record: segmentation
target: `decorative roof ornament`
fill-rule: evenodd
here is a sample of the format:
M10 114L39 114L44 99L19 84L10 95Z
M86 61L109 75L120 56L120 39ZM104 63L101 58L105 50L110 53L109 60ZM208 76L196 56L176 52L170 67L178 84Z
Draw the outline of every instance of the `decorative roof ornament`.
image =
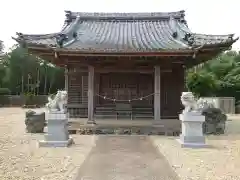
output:
M228 35L230 36L228 38L231 42L233 39L234 34L230 34L232 35ZM238 38L237 37L237 39L238 39Z
M177 26L176 21L173 16L170 16L170 19L169 24L171 28L174 32L172 33L172 37L176 39L178 37Z
M23 34L19 32L16 32L16 34L19 38L23 38Z
M27 46L27 45L24 38L23 34L19 32L16 32L16 35L19 37L16 39L20 40L19 43L19 44L22 48L26 48ZM14 37L14 39L15 39L15 38Z
M64 15L66 16L65 23L70 24L73 20L74 18L71 11L65 11L66 14Z
M181 17L179 21L187 26L187 22L184 17Z
M66 42L68 40L68 36L65 34L60 33L60 34L57 35L56 38L57 43L60 48L62 48L65 40Z
M185 18L185 12L184 10L181 14L180 19L179 18L180 23L182 23L186 25L187 27L187 22Z
M175 31L174 33L173 31L172 37L176 39L178 37L178 33Z
M194 41L194 36L192 34L188 33L186 33L183 39L183 40L187 41L189 45L193 45Z
M77 32L73 32L73 38L77 38L78 35Z

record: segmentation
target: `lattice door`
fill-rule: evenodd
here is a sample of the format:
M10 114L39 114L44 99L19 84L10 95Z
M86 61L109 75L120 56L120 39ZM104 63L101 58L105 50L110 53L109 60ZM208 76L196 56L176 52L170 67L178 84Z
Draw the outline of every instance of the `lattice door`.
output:
M107 74L101 74L100 79L100 93L105 96L109 97L113 99L124 100L126 100L126 104L129 100L133 99L153 93L153 78L151 74L129 73L111 73ZM150 104L152 104L152 97L150 97L147 99L142 100L141 103ZM101 99L100 102L102 104L110 103L114 103L107 100ZM141 102L136 102L139 104Z

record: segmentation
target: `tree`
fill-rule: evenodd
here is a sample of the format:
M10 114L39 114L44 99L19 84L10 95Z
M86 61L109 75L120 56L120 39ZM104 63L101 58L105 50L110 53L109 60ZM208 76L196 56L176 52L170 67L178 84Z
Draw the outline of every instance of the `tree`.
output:
M2 54L4 49L4 46L3 41L0 40L0 54Z
M217 96L221 97L225 96L231 97L235 97L237 100L240 99L240 53L235 51L230 51L220 54L219 56L201 66L196 72L189 70L187 77L187 87L193 92L199 96Z
M195 95L199 97L200 96L214 96L214 93L217 91L218 87L216 79L213 77L215 76L210 73L203 73L190 72L187 76L187 85L188 89L190 89Z
M16 45L12 50L12 51L7 54L2 62L2 65L0 65L0 85L10 89L12 94L28 93L39 94L46 94L53 93L57 91L57 89L62 89L64 86L64 73L62 69L54 66L50 63L46 61L28 53L27 50ZM61 83L57 83L54 81L57 77Z

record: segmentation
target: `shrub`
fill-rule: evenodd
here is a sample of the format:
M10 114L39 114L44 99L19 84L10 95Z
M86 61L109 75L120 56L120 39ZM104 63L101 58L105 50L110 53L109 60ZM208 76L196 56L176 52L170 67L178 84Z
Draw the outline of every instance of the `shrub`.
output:
M10 90L7 88L0 88L0 95L9 95L10 94Z
M224 134L225 129L225 125L227 118L227 116L226 115L222 113L221 109L217 108L207 108L202 111L202 115L206 116L205 117L205 122L203 124L203 133L206 134Z
M198 97L205 96L211 96L215 93L218 88L218 85L216 80L215 80L213 75L209 73L204 72L194 73L196 72L191 72L190 74L189 72L186 78L187 84L188 89L192 92Z
M25 105L34 105L35 101L34 103L34 99L35 95L32 93L26 93L25 96Z
M7 88L0 88L0 104L3 105L9 105L10 103L9 96L8 95L10 94L10 90Z
M44 132L44 128L46 125L45 114L44 112L38 113L35 112L30 110L31 111L27 111L25 115L25 119L26 131L29 133L42 133Z

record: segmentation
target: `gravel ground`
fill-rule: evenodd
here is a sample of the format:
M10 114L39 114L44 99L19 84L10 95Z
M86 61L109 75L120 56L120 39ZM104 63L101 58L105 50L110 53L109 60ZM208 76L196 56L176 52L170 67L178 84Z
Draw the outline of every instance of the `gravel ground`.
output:
M3 180L51 180L72 180L76 174L78 169L81 165L92 148L95 144L96 136L73 136L75 143L75 145L70 148L37 148L37 140L43 139L43 134L29 134L25 133L24 116L25 111L20 108L0 108L0 179ZM219 136L207 136L207 143L213 146L213 148L205 149L190 149L180 148L180 145L171 137L152 136L151 139L153 142L165 156L173 168L182 180L240 180L240 116L230 116L231 121L227 121L227 134Z
M233 120L227 122L226 130L227 130L225 135L217 136L207 136L207 143L212 145L212 148L198 149L181 148L177 141L172 137L166 137L152 136L151 139L158 148L161 153L165 155L166 158L175 170L181 179L182 180L240 180L240 120L240 116L234 116Z
M73 136L75 143L71 148L37 148L37 140L43 139L43 134L31 134L25 133L24 114L25 110L20 109L22 108L1 108L0 111L0 179L3 180L50 180L68 180L73 179L77 172L78 168L83 162L90 151L95 144L95 136Z

